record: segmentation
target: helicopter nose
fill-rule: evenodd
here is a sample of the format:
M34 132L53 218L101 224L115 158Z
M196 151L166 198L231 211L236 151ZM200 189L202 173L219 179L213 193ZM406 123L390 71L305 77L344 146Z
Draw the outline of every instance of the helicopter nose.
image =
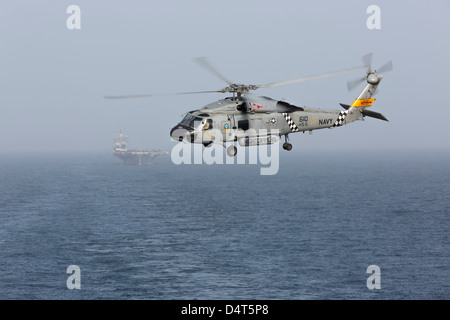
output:
M179 124L177 125L171 129L170 134L171 138L176 141L182 141L186 138L189 140L191 140L191 135L193 134L194 130L191 128Z
M186 128L185 130L181 125L177 125L171 129L170 134L171 138L176 141L182 141L186 132Z

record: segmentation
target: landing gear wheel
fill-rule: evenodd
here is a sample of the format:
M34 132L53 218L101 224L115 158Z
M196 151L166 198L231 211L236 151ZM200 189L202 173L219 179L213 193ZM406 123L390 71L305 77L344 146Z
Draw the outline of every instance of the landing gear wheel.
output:
M237 148L234 146L229 146L227 149L227 155L231 157L232 157L236 156L237 152Z
M292 144L285 142L283 145L283 149L287 150L288 151L292 150Z

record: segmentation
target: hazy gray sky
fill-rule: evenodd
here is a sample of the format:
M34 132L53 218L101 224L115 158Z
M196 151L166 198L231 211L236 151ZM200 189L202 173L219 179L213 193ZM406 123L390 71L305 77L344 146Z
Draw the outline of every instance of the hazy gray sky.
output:
M2 1L0 5L0 38L1 48L0 71L0 128L2 153L36 151L55 152L88 151L111 152L113 135L122 127L130 138L130 147L171 149L175 143L170 140L169 131L180 119L180 114L226 96L218 94L193 95L126 100L104 100L103 95L177 92L220 89L226 85L194 63L192 57L208 56L221 71L235 82L249 84L266 83L337 70L361 64L361 56L374 51L373 68L393 59L394 70L384 76L372 110L383 113L391 122L385 122L370 118L338 129L315 131L313 135L292 134L293 152L330 148L417 149L450 148L450 105L448 95L450 63L450 42L449 1L190 1L151 1L63 0L29 1ZM363 87L348 93L346 86L347 80L363 76L363 72L350 74L272 89L262 89L254 93L281 99L300 106L340 109L339 102L351 103ZM376 3L381 9L381 30L370 30L366 27L367 7ZM66 8L73 3L81 8L81 30L68 30Z

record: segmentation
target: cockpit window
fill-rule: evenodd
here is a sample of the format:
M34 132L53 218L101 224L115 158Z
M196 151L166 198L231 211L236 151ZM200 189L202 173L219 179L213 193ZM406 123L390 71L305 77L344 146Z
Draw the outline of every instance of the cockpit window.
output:
M189 114L186 114L184 118L182 119L180 123L184 125L188 125L191 121L191 120L195 118L195 116L194 118L191 114L187 113Z
M194 128L195 122L196 122L200 123L202 120L202 118L196 117L191 114L188 113L182 120L180 123L186 126Z

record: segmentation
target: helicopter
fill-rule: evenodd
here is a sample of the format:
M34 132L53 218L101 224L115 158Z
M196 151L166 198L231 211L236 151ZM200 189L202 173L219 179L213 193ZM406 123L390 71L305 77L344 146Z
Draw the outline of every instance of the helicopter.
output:
M333 129L367 117L388 121L382 114L368 109L375 100L373 96L383 76L381 73L393 70L392 60L386 63L376 71L371 69L372 53L363 56L363 65L338 71L283 81L257 85L250 85L238 84L229 80L205 57L194 59L198 64L229 85L221 90L186 92L163 94L148 94L117 96L104 96L108 99L119 99L149 97L160 95L175 95L209 93L232 93L232 95L206 105L200 109L187 112L179 123L170 130L170 137L175 141L182 141L186 143L201 143L206 147L221 143L227 150L227 155L233 157L237 155L236 141L243 147L258 145L280 143L280 139L284 135L283 149L289 151L293 149L288 134L299 132L303 132L327 128ZM354 101L350 104L339 103L344 110L329 110L301 107L265 96L257 96L249 92L262 88L271 88L338 75L362 69L366 70L364 77L347 82L348 91L352 90L365 81L366 85ZM233 142L228 147L225 142Z

